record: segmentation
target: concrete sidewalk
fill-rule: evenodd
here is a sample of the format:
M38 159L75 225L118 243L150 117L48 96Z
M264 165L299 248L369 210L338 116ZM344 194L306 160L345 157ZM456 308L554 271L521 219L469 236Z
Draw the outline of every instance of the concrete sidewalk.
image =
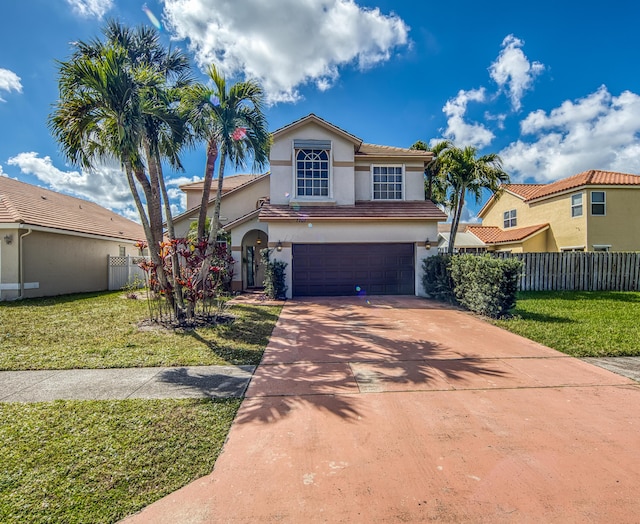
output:
M193 367L161 367L145 368L27 371L0 371L0 401L9 402L36 402L62 399L85 400L95 400L139 398L197 398L202 397L217 398L242 397L256 366L195 366Z
M411 297L368 297L367 302L355 298L299 300L285 304L262 361L256 371L213 472L126 519L127 523L380 522L637 522L640 511L640 408L639 383L497 328L469 314Z

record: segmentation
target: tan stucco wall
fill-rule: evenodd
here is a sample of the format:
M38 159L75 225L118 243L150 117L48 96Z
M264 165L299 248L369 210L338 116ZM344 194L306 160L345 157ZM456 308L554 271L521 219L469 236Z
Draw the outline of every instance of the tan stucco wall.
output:
M588 209L587 218L587 250L592 251L594 245L611 245L610 251L640 251L640 188L627 187L623 188L605 188L591 187L587 190L589 205L584 207ZM591 216L591 191L604 191L606 195L606 216Z
M0 229L0 300L6 300L15 298L19 295L19 291L5 288L6 287L11 287L19 282L19 260L18 256L19 234L23 234L27 231L20 231L16 228L14 229ZM11 244L7 244L3 237L11 236Z
M200 206L201 200L202 191L198 190L188 189L190 190L183 190L186 196L186 210L191 209L195 207ZM218 183L215 180L214 183Z
M526 240L522 244L523 252L547 252L547 236L550 230L548 229Z
M108 286L108 278L107 255L119 256L119 246L126 246L126 254L136 255L137 251L132 242L113 241L73 236L71 235L34 231L23 239L24 282L38 282L38 288L25 290L24 297L52 296L71 293L106 290Z
M319 140L332 140L332 170L329 197L323 200L335 200L338 205L353 205L355 201L354 156L354 144L342 137L332 133L323 127L313 122L309 122L305 125L294 129L277 137L272 146L270 154L271 186L271 204L287 204L293 199L304 201L302 197L295 197L294 178L294 168L292 155L293 149L292 141L296 139ZM350 165L340 165L340 163L347 163Z
M415 249L416 286L416 294L422 294L421 278L422 280L421 260L427 256L438 254L435 245L430 251L424 250L424 242L426 238L437 238L437 223L433 221L426 222L414 221L362 221L358 220L348 224L336 221L309 222L303 223L284 221L273 221L269 223L269 242L274 243L281 241L285 246L281 252L274 251L272 256L287 263L286 279L288 297L291 298L292 286L291 271L292 251L291 244L300 243L374 243L393 242L402 243L406 242L422 244Z
M248 185L237 191L233 191L223 196L221 204L221 211L220 215L223 223L227 223L237 219L255 210L259 199L269 196L269 177L265 177ZM196 209L194 212L178 220L174 223L175 233L177 238L185 237L189 230L190 225L192 221L197 220L198 213ZM214 213L214 203L210 203L207 212L207 216L212 217Z
M534 250L549 251L559 251L561 247L585 245L586 239L586 216L587 210L586 199L583 195L583 215L579 217L571 217L571 194L576 194L581 191L565 194L536 203L526 204L519 198L506 192L502 193L495 203L484 213L482 222L482 226L496 226L503 229L504 223L504 212L513 209L517 209L517 228L548 223L550 224L550 230L545 235L547 245L543 248L537 244Z

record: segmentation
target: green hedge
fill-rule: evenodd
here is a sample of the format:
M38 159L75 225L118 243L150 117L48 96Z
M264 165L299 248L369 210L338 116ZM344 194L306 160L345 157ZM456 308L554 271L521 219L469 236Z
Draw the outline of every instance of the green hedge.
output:
M516 259L498 259L490 256L458 255L451 256L439 255L423 260L423 285L425 292L429 297L450 302L455 301L470 311L494 318L504 317L515 306L518 280L522 271L522 262Z

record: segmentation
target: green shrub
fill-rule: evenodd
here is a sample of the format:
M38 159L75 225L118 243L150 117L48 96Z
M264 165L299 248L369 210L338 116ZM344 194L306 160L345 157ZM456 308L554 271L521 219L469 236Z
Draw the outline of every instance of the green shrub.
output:
M489 256L460 255L452 257L450 265L450 271L454 286L453 290L456 298L462 306L474 312L494 318L505 316L515 305L518 280L522 271L522 262L516 259L499 259Z
M278 260L271 261L270 259L271 249L265 248L260 253L265 269L265 275L264 282L265 294L272 299L282 299L286 298L287 287L285 283L285 269L288 264L285 262Z
M422 260L423 272L422 283L424 291L429 298L452 303L456 301L453 291L453 282L451 278L450 270L451 256L438 254L438 255L428 257Z

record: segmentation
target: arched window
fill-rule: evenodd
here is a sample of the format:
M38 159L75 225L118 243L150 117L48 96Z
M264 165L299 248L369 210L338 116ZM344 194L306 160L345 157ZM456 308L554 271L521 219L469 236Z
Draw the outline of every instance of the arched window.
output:
M329 151L324 149L308 149L306 148L297 150L296 157L296 194L300 197L320 197L329 195Z

